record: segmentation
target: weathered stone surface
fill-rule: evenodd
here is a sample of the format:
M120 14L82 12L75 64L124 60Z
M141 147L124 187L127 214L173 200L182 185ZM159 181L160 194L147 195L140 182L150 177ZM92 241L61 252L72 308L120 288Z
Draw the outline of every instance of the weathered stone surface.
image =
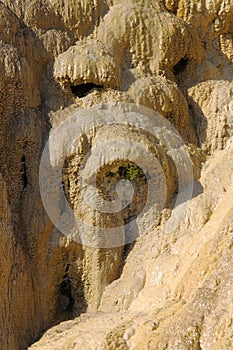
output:
M0 171L1 200L0 205L0 350L22 350L38 339L46 329L68 318L76 318L51 328L31 349L206 349L232 349L232 216L233 195L232 191L233 149L232 143L233 93L233 6L231 0L126 0L38 0L3 0L0 4L0 152L1 156ZM174 165L161 145L152 146L155 140L145 133L121 127L100 129L93 129L66 160L63 176L66 195L76 214L81 215L91 223L106 224L108 217L82 207L77 179L83 157L97 144L114 136L143 144L159 158L167 183L166 208L150 218L154 226L148 233L139 237L134 245L128 247L102 248L86 247L62 235L49 220L41 202L39 186L39 167L42 150L51 130L78 110L109 102L135 103L156 110L174 125L186 143L193 163L195 184L193 197L188 204L187 214L171 234L165 234L163 229L172 212L171 200L177 189L177 173ZM97 171L97 183L104 198L108 199L114 186L119 179L119 167L124 165L125 158L115 152L116 160ZM125 223L143 201L145 186L142 178L135 183L139 193L135 198L133 209L111 218L107 225Z
M215 156L206 163L202 173L201 182L205 190L200 198L196 197L190 202L190 213L182 227L171 235L164 236L159 228L139 239L128 257L120 279L116 280L105 289L100 306L100 312L94 315L88 315L88 320L82 318L62 324L48 331L45 335L32 349L54 348L69 349L77 349L86 347L90 349L138 349L189 348L218 349L231 347L232 337L231 312L232 276L231 250L232 232L232 177L226 177L227 171L232 172L232 166L229 162L232 157L232 140L223 151L217 152ZM198 226L196 220L199 216L203 216L207 208L214 205L213 211ZM213 189L213 182L218 184L217 188ZM217 166L217 174L211 166Z

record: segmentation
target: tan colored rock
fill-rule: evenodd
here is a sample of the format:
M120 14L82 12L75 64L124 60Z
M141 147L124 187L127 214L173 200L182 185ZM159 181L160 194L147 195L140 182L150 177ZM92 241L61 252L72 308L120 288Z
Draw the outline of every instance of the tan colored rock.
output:
M128 1L116 0L37 0L3 0L0 4L0 150L1 154L0 173L1 200L0 207L0 350L20 350L29 346L54 324L61 324L48 330L32 349L187 349L232 349L232 342L232 169L232 93L233 66L232 23L233 6L230 0L132 0ZM114 248L88 247L61 234L48 219L41 201L38 175L41 154L46 140L52 130L72 114L84 108L89 109L98 104L122 102L139 104L156 110L173 124L187 144L194 170L194 195L187 204L187 213L170 234L164 234L164 227L174 212L172 207L177 187L177 172L165 148L155 143L153 137L138 130L119 127L108 127L93 130L67 159L63 177L67 196L76 213L82 215L89 223L106 224L108 216L82 207L77 179L82 157L96 146L116 135L131 142L132 150L137 152L136 142L143 144L160 160L167 183L167 194L165 209L148 216L153 225L149 231L140 236L134 244ZM98 185L104 198L109 199L109 193L120 178L119 174L109 180L108 171L116 173L127 157L114 151L112 156L119 157L97 172ZM142 179L137 182L138 194L135 198L133 209L136 213L145 198L145 185ZM112 217L108 224L122 223L133 213L127 210ZM82 84L93 84L80 95L76 94ZM101 243L98 225L93 237ZM80 234L85 233L80 225Z
M119 87L120 73L119 68L114 61L114 59L107 54L100 45L93 45L93 42L82 43L78 43L70 48L69 50L61 55L59 55L55 64L55 69L54 73L58 81L67 85L67 84L78 85L91 82L97 85L101 85L115 87Z
M217 149L221 149L225 147L227 141L232 135L233 110L232 107L233 85L231 82L209 80L208 82L199 84L189 89L189 95L193 102L193 108L197 117L197 127L200 143L207 151L213 152Z
M86 346L90 349L147 349L161 349L165 347L177 349L190 347L194 349L201 346L205 349L231 348L232 327L230 319L232 311L231 302L231 275L232 205L233 201L231 184L232 180L228 179L225 191L218 198L215 210L206 223L202 223L197 229L192 230L188 229L189 223L175 234L164 236L159 229L144 236L139 239L127 259L121 278L110 285L105 289L99 313L91 316L89 322L81 318L66 324L60 324L57 337L58 327L49 330L39 342L34 345L31 349L41 349L45 346L52 349L56 347L62 349L78 349ZM216 175L211 167L212 164L219 164L219 184L226 181L226 172L232 172L227 156L231 158L232 146L232 140L225 150L218 152L214 158L208 161L203 172L203 186L206 180L207 192L214 190L211 181L216 181ZM200 213L204 209L205 201L199 202ZM111 329L109 329L109 317L111 317ZM127 309L127 319L124 318ZM118 317L122 320L119 324ZM95 322L94 328L91 322Z

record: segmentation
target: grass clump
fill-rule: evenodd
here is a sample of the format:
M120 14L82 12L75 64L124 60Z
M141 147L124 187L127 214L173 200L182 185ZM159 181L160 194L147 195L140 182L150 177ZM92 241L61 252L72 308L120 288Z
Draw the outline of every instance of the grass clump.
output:
M118 172L119 170L119 175L123 178L125 178L131 181L135 181L140 178L145 178L144 172L143 172L141 168L136 165L136 164L125 163L120 166Z

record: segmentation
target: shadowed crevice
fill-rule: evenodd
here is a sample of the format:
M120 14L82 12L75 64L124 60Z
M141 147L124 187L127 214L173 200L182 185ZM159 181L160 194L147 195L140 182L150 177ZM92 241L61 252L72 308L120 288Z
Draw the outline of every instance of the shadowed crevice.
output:
M74 95L80 98L82 98L88 95L94 88L98 89L102 89L104 87L101 85L97 85L93 83L88 83L84 84L76 85L71 85L70 87L73 94Z
M187 66L187 65L189 61L190 60L186 57L182 58L173 68L173 72L175 76L176 76L183 72Z

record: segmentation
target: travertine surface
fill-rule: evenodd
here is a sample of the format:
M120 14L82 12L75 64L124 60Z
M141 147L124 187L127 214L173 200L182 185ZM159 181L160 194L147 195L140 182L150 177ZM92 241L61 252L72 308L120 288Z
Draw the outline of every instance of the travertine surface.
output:
M233 194L232 190L233 154L232 132L233 118L233 3L229 0L62 0L2 0L0 4L0 152L1 156L0 171L1 200L0 205L0 350L23 350L40 338L43 332L54 325L31 349L138 349L187 349L222 350L233 349L232 302L233 279L232 270ZM152 147L153 139L137 130L114 129L95 130L84 138L76 151L66 161L64 169L64 182L67 197L76 213L86 216L92 222L104 222L105 216L82 212L76 180L82 158L97 143L113 134L148 145L160 159L167 183L166 209L161 212L159 218L151 216L155 227L138 239L133 247L108 249L86 247L66 238L56 230L46 215L40 197L38 174L41 154L50 131L80 108L91 108L98 103L123 102L134 103L156 110L174 125L186 143L193 163L195 183L193 197L189 202L186 218L169 234L164 234L163 227L171 214L170 201L176 191L177 174L163 146ZM100 171L98 179L104 196L119 179L118 175L110 181L106 177L107 172L115 172L125 159L119 159L114 164ZM144 181L138 179L134 210L114 219L122 222L137 212L137 206L143 201ZM80 91L81 84L94 84L89 92Z
M47 348L78 349L87 347L89 349L203 349L232 349L232 326L231 322L232 314L232 261L231 257L232 235L232 202L233 198L232 187L232 176L226 176L228 169L232 174L233 166L232 157L233 145L231 140L224 151L218 151L213 158L205 164L200 181L205 189L204 193L193 199L190 205L190 211L189 220L178 230L171 235L163 236L159 228L140 238L135 245L128 257L121 277L106 288L102 298L101 305L97 314L88 314L80 319L63 323L48 331L42 339L31 348L40 349ZM196 218L204 216L208 210L208 215L197 225Z

